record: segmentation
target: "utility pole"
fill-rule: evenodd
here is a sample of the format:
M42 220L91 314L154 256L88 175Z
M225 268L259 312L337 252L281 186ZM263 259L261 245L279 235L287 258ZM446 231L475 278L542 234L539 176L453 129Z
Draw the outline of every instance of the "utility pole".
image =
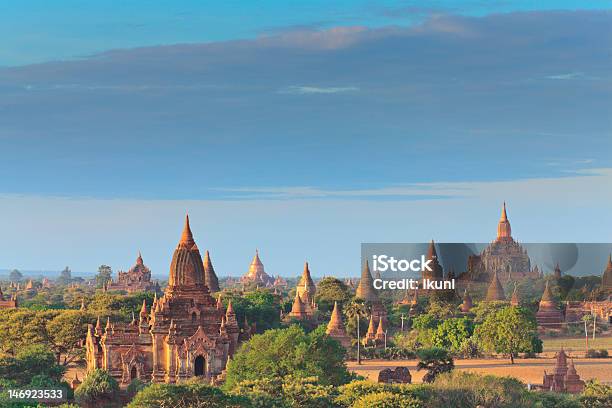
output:
M587 321L585 318L584 322L585 330L585 342L586 352L585 357L588 353L588 334Z
M593 322L593 340L595 340L596 330L596 322L597 314L594 313L593 316L594 317Z
M357 347L357 364L360 365L361 365L360 346L360 317L361 316L357 315L357 336L358 340Z
M384 335L384 348L386 352L387 349L387 330L385 330Z
M401 330L403 333L404 329L404 325L405 315L403 314L401 314Z

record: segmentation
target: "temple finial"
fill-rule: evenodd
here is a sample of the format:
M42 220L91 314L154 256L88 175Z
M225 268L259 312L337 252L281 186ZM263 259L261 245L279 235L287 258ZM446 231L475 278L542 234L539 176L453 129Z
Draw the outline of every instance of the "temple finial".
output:
M189 215L187 214L186 213L185 223L180 242L179 244L181 245L191 246L195 243L190 227Z

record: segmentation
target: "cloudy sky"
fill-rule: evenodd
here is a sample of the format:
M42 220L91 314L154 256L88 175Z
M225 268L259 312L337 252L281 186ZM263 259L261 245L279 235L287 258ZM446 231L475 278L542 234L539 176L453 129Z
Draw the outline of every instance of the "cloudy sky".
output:
M69 264L74 271L94 271L102 262L122 270L132 265L139 249L156 275L165 275L187 211L191 214L193 229L200 248L209 248L219 275L241 275L258 247L269 274L299 275L304 260L310 261L314 275L358 275L360 242L490 241L494 236L501 203L507 201L515 238L527 242L612 242L612 1L516 1L290 2L223 2L222 6L205 2L109 2L86 5L68 0L53 3L25 1L0 6L0 33L4 39L0 58L0 269L58 270Z

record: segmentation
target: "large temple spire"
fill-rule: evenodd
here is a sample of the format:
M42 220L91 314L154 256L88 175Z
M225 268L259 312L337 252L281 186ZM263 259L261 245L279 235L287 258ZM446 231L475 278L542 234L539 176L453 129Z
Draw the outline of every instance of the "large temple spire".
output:
M181 238L179 244L179 246L183 246L189 248L195 244L192 233L190 227L189 215L187 213L186 215L184 227Z
M370 270L368 261L366 260L363 267L359 284L356 290L356 297L362 299L366 301L374 302L378 301L378 297L373 285L373 279Z
M512 240L511 233L511 228L510 223L508 219L506 208L506 204L504 201L503 205L500 219L498 224L497 235L497 241L508 241Z

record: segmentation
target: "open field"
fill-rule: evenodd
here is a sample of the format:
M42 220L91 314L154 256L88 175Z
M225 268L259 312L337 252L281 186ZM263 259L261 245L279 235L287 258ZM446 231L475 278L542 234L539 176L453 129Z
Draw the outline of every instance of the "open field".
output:
M585 338L584 337L560 338L542 338L543 344L544 352L558 351L562 347L566 350L574 351L584 353L585 347ZM589 349L605 349L612 353L612 336L608 336L602 337L597 337L594 341L591 336L588 341Z
M506 359L467 359L455 360L456 368L463 371L501 376L510 376L515 377L526 383L541 383L544 370L551 372L554 366L554 358L540 358L538 359L517 359L513 365ZM416 371L417 360L408 360L386 361L375 360L371 361L364 361L360 367L354 361L348 362L349 370L375 381L379 371L385 368L394 368L400 366L408 367L412 376L412 383L421 383L425 371ZM612 359L591 359L575 358L574 363L578 373L584 381L595 377L599 382L612 383Z

